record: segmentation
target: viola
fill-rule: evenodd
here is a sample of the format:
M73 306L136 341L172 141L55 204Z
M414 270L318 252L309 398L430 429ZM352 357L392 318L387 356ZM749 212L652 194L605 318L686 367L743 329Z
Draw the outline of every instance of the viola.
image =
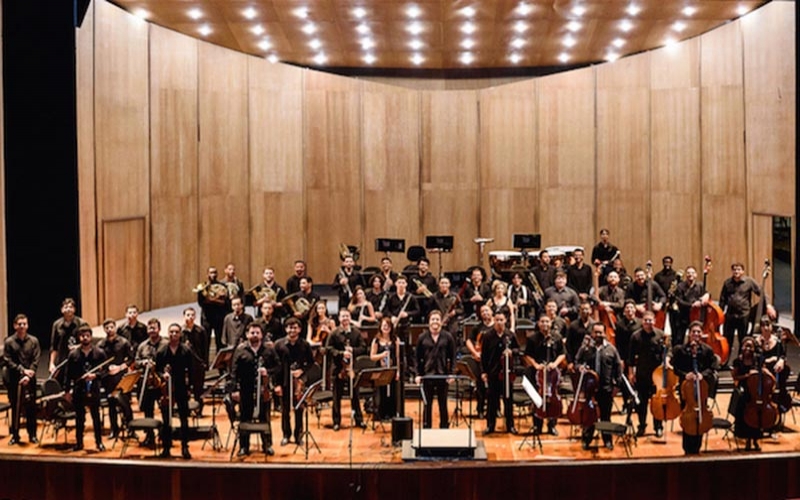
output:
M708 384L706 380L695 378L694 381L686 379L681 386L681 393L684 403L684 407L680 417L680 421L683 432L688 435L697 436L704 434L711 429L713 422L713 414L708 408L707 404L708 396ZM696 353L693 353L693 373L698 376L698 370Z
M779 415L777 406L772 401L772 394L775 387L776 381L775 377L763 366L762 356L759 356L758 368L757 373L750 374L745 381L749 397L745 406L744 417L745 423L750 427L761 430L770 429L776 425Z
M724 324L725 318L724 313L718 304L709 301L707 304L703 305L698 309L694 308L690 311L690 321L700 321L702 324L703 338L704 342L708 344L719 358L722 364L727 364L730 354L730 347L728 341L720 331L720 327ZM711 260L709 256L704 257L705 262L703 272L703 287L707 292L707 277L711 267Z
M678 417L681 412L681 407L676 395L676 388L679 381L678 377L671 368L667 368L666 357L667 345L663 344L662 364L653 371L652 378L653 382L656 387L656 392L651 399L650 404L650 409L654 419L663 421L672 420Z
M599 417L599 409L594 398L599 386L599 377L597 373L589 369L581 370L576 386L575 395L572 404L569 405L567 416L571 424L586 427L593 426Z

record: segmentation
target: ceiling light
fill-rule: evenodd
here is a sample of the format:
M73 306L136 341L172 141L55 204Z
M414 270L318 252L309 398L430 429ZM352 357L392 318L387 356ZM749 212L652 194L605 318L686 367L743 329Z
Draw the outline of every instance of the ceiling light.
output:
M522 56L518 53L514 52L509 55L509 59L513 64L517 64L522 60Z
M413 22L407 26L407 31L408 31L413 35L417 35L421 33L422 33L423 29L421 23L417 22Z
M468 39L463 40L460 45L464 48L466 49L470 49L474 47L475 43L471 38L466 38Z
M462 63L467 65L471 64L474 60L474 56L469 52L465 52L459 58Z
M582 28L582 24L580 22L576 21L572 21L568 23L566 27L569 31L573 32L577 32L578 31Z
M564 63L568 62L570 58L569 54L561 52L563 53L559 54L558 59L560 62Z
M681 32L685 30L687 26L685 22L680 21L676 21L672 26L673 31Z
M512 47L517 48L522 48L525 44L525 40L521 38L514 38L510 43Z
M412 63L418 66L418 65L422 64L425 60L425 59L421 54L417 53L414 53L410 59Z
M612 41L612 45L618 48L621 48L626 42L625 40L620 38L617 38Z
M323 53L319 53L313 58L314 62L318 65L321 65L327 62L327 58L325 54Z
M372 54L367 54L363 55L362 59L365 63L371 65L375 62L376 62L376 57Z
M198 28L198 32L203 36L207 36L211 34L213 30L211 28L209 25L205 24Z
M245 18L250 20L254 19L257 15L257 11L252 7L248 7L242 11L242 13Z
M322 46L322 42L318 39L312 39L308 44L312 49L316 50L318 49Z
M474 24L470 22L465 22L461 27L461 31L466 34L470 34L474 33L477 29L475 25Z
M520 3L516 9L517 13L523 16L525 16L529 14L534 10L533 6L523 2L524 3Z
M271 55L267 56L267 60L271 63L277 63L279 60L278 56L274 54L269 54Z
M419 50L424 46L423 42L417 39L413 39L415 40L412 40L408 43L409 47L413 50Z
M309 22L302 27L302 31L307 34L310 35L316 32L317 28L315 24Z
M671 47L677 45L677 40L671 37L669 37L664 40L664 46L667 47Z
M627 32L631 31L633 28L633 24L630 20L626 19L622 19L624 20L620 21L619 27L622 31Z
M187 14L191 19L196 20L197 20L203 17L203 14L201 10L196 8L194 8L189 10Z
M582 5L577 5L571 9L571 13L574 15L579 17L584 15L586 11L586 7Z
M525 32L528 28L528 26L525 22L521 21L517 21L513 26L513 30L520 34Z
M361 23L356 27L356 31L360 34L366 34L370 32L370 28L367 24L363 23Z
M269 40L265 39L263 39L257 44L260 49L265 51L271 49L272 45Z
M563 40L562 38L562 44L567 47L569 48L575 46L577 42L576 41L572 36L567 35Z
M618 53L612 52L610 52L606 54L605 59L606 61L611 62L616 61L620 57Z
M148 19L151 15L149 11L146 10L141 8L138 8L133 10L133 14L137 17L141 19Z
M737 7L736 12L739 16L741 16L749 12L749 7L745 6L747 5L742 4Z
M632 3L626 8L626 12L631 16L636 16L640 11L641 13L641 8L636 4Z
M415 5L411 5L406 11L406 15L410 18L415 19L421 15L422 13L421 9Z
M682 9L682 12L685 16L690 17L696 13L697 9L696 7L691 6L687 6Z
M308 9L305 7L300 7L293 10L294 15L302 19L306 19L308 16Z
M258 36L262 35L265 31L265 30L262 25L257 25L253 27L252 26L251 30L254 34Z
M361 19L365 17L367 13L367 12L364 8L358 7L354 9L353 9L352 13L356 18Z
M374 47L375 43L373 39L368 37L367 37L360 40L360 44L361 44L363 50L368 50Z
M461 14L465 16L466 17L471 18L476 14L476 10L472 7L468 6L461 9Z

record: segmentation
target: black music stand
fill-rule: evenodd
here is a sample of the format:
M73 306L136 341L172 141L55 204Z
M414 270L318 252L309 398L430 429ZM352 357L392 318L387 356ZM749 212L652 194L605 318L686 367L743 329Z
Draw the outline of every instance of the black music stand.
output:
M354 386L360 388L373 388L373 395L381 388L393 383L397 372L397 366L393 367L383 367L363 369L358 373ZM375 430L377 409L370 416L373 431ZM380 425L382 430L385 431L383 424L379 419L377 424ZM366 426L362 431L362 433L366 431Z
M539 452L543 454L542 442L540 438L540 432L537 432L535 424L532 422L529 431L525 433L525 437L518 448L521 451L530 437L530 443L531 449L535 449L538 444ZM538 393L533 385L526 376L523 376L523 387L526 393L531 399L534 405L541 408L542 396L538 394Z
M295 453L304 445L305 459L308 460L310 441L320 454L321 450L309 429L309 406L307 403L322 384L322 379L315 382L308 387L296 405L291 408L295 411L299 410L303 405L305 411L304 420L304 430L300 437L300 440L297 444L294 453Z
M463 393L459 392L460 390L457 380L456 391L456 406L453 413L454 426L459 426L459 416L465 420L475 419L478 418L477 414L472 413L472 399L470 399L470 406L469 413L464 414L463 409ZM456 373L465 380L469 378L468 390L475 391L477 388L477 376L467 362L462 358L456 362Z
M207 435L202 445L201 449L204 449L206 444L210 441L213 451L219 451L223 449L223 447L216 422L216 416L218 405L217 399L218 395L218 391L216 390L220 383L227 379L228 374L224 373L208 388L204 392L200 398L204 398L211 394L212 402L212 421L211 425L207 431L200 433ZM214 362L216 366L216 360L220 358L218 355Z

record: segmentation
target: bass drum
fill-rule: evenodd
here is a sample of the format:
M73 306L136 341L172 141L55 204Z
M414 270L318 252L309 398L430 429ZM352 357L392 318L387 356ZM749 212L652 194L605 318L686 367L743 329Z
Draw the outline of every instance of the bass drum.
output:
M513 272L518 270L525 271L528 267L528 263L520 251L507 251L493 251L489 252L489 264L493 277L509 281Z

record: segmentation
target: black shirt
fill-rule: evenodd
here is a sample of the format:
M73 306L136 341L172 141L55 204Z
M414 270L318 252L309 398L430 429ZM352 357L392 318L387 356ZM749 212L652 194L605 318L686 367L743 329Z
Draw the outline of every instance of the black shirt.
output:
M416 348L417 360L417 366L420 376L429 375L445 375L453 373L456 350L456 346L455 341L450 333L445 330L441 330L436 340L435 340L428 329L419 336Z
M29 334L26 335L24 339L20 339L16 333L5 339L3 361L6 384L17 384L20 379L24 377L23 370L28 369L36 371L41 353L40 345L37 338Z

